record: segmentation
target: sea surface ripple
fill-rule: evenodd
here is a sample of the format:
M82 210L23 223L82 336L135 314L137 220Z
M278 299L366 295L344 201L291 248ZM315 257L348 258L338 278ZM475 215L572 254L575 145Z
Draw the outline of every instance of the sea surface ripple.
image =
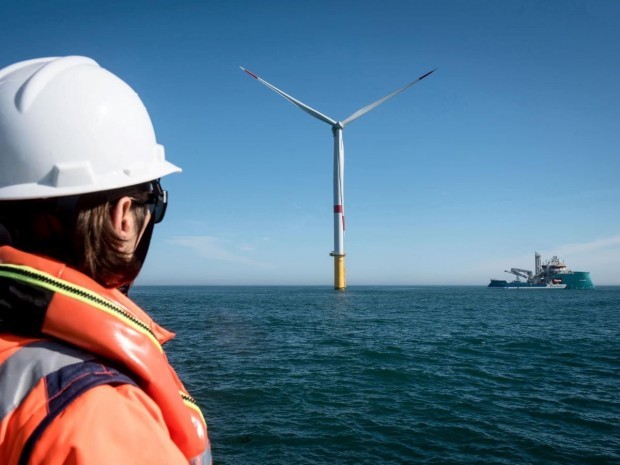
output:
M620 287L600 287L591 291L486 289L482 287L350 287L343 293L327 287L140 287L132 288L131 296L178 337L165 346L170 359L207 417L215 464L459 464L620 464Z

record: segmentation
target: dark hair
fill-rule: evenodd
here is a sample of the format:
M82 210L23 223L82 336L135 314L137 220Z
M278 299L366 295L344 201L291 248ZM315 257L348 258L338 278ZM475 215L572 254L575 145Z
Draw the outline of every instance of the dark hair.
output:
M46 199L7 201L0 202L0 222L7 230L11 239L11 245L22 251L42 255L59 260L81 271L102 285L109 288L119 287L133 281L139 272L142 265L142 259L131 253L123 253L120 249L123 242L114 230L110 214L111 210L122 197L128 196L138 201L132 204L138 230L143 230L146 218L146 206L139 203L147 198L149 183L117 189L75 196Z

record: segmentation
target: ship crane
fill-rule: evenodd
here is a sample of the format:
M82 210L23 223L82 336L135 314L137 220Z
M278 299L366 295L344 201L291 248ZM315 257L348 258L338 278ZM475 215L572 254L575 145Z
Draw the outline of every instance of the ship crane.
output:
M511 268L510 271L506 270L504 271L507 273L513 274L517 277L516 278L518 282L520 277L524 278L529 281L531 279L532 275L532 271L516 268Z

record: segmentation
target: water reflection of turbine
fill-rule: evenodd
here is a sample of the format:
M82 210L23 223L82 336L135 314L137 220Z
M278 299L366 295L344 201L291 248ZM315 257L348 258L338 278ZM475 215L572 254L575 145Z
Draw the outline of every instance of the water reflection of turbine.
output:
M331 254L334 258L334 288L340 291L346 287L344 260L344 233L345 229L343 187L344 165L344 150L342 134L344 127L394 96L402 92L433 73L435 69L414 80L397 90L355 112L343 121L336 121L312 108L275 87L241 66L242 70L307 113L331 126L334 138L333 196L334 200L334 249Z

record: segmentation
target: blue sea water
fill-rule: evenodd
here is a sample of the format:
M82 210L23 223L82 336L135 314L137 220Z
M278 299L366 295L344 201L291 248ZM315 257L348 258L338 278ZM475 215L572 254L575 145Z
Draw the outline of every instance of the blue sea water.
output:
M158 287L134 287L130 295L163 325L178 334L166 347L169 357L207 417L215 464L477 464L620 464L620 287L600 287L591 291L486 289L482 287L351 287L340 293L328 287Z

